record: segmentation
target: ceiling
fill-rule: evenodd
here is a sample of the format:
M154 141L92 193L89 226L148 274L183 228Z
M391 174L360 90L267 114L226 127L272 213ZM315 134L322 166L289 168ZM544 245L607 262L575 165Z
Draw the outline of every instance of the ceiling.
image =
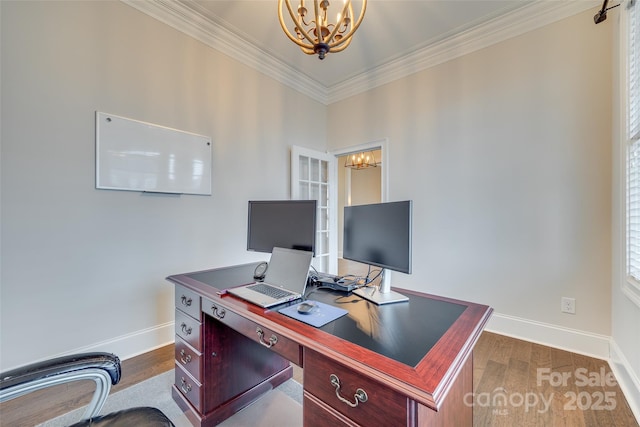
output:
M278 21L277 0L158 0L151 2L123 1L241 61L327 104L356 93L525 32L591 8L597 8L599 1L565 0L369 0L365 16L350 45L343 52L329 53L323 61L314 55L306 55L286 37ZM353 0L354 11L360 11L361 0ZM285 7L283 14L287 23L288 14ZM295 6L299 0L291 0Z
M392 1L370 0L364 18L349 47L342 52L327 55L323 61L314 55L306 55L292 42L287 38L280 26L277 16L277 1L200 1L185 3L205 16L260 47L264 51L290 65L325 86L329 87L419 49L429 44L474 26L526 4L531 1L476 0L420 1ZM362 1L353 0L354 13L358 14ZM313 2L309 0L305 3L311 11ZM287 23L291 22L284 10L283 14ZM332 4L340 5L343 1L333 0ZM292 0L292 7L300 2Z

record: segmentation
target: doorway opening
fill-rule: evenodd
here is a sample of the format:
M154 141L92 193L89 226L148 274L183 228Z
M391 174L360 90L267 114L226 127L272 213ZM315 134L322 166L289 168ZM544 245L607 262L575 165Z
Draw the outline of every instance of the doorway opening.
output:
M369 271L369 266L342 258L343 236L344 225L343 220L344 206L378 203L386 201L387 191L388 164L386 160L386 139L354 147L349 147L339 152L333 152L337 160L337 196L335 213L337 217L335 222L337 234L337 259L338 275L347 275L366 276ZM356 169L344 167L350 156L363 152L372 152L375 158L376 167L371 167Z

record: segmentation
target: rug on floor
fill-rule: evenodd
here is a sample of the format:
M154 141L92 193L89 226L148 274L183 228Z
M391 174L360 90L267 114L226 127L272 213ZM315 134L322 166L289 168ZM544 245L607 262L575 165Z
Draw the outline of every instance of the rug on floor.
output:
M295 427L302 426L302 386L294 380L289 380L279 386L219 425L221 427L245 427L249 425L253 427ZM191 427L191 424L171 397L171 387L174 381L174 371L171 370L125 389L111 394L107 400L101 414L138 406L149 406L159 408L178 427ZM79 421L85 409L81 408L38 425L37 427L64 427Z

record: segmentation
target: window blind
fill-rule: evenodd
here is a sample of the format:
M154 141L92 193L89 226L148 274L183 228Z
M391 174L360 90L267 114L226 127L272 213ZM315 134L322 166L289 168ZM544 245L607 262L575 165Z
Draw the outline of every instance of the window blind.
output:
M628 36L627 45L628 56L627 61L628 66L627 73L627 127L626 132L628 148L627 183L627 272L630 277L640 283L640 8L635 0L631 0L628 4L627 12L627 32Z
M628 62L629 66L628 73L629 92L628 115L628 135L630 140L637 142L640 135L640 7L635 0L630 2L628 13L628 31L629 35L628 44L629 55Z

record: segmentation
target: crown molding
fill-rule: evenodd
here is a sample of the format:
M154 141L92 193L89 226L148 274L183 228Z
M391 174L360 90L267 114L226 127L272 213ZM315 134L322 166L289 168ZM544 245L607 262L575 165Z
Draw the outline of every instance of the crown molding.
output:
M120 0L124 3L154 18L228 56L326 105L328 104L328 91L325 86L303 75L292 67L275 58L265 51L257 47L191 8L177 1L169 0L138 1L134 0Z
M429 45L410 54L353 77L329 88L328 98L330 104L418 72L479 50L582 12L598 5L598 1L579 1L536 1L465 31L456 34L441 41Z
M437 42L330 87L325 86L302 74L298 70L279 60L191 8L177 1L167 0L140 1L132 0L120 0L126 4L196 39L230 57L296 90L325 105L333 103L473 52L588 10L599 5L597 0L559 0L544 1L536 0L506 14Z

